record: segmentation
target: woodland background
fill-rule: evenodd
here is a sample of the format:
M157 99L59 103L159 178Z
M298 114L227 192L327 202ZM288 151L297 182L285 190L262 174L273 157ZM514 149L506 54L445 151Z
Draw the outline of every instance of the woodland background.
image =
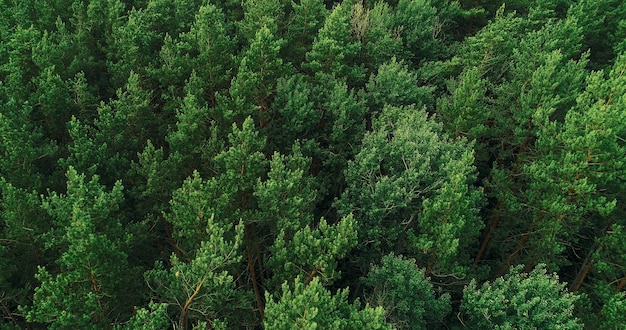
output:
M369 1L287 0L0 0L0 328L115 329L462 329L621 329L626 323L626 54L626 4L619 0L432 1L428 0Z

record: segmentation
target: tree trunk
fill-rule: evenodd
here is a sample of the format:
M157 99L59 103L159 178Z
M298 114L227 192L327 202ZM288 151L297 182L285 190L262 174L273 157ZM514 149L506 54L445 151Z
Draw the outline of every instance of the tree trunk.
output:
M244 230L246 245L248 264L248 268L250 273L250 277L252 281L253 288L256 299L257 305L261 319L264 319L264 306L259 287L257 280L256 272L255 267L255 261L254 254L252 250L252 241L250 235L249 229L249 225L244 224Z
M596 243L588 253L584 261L583 265L579 271L576 277L570 286L569 291L573 292L577 292L581 286L589 272L595 262L593 258L593 254L598 251L602 248L601 244Z
M501 200L498 200L493 212L489 226L488 230L472 265L477 265L480 261L482 257L495 230L501 217L502 213L500 209L502 204Z

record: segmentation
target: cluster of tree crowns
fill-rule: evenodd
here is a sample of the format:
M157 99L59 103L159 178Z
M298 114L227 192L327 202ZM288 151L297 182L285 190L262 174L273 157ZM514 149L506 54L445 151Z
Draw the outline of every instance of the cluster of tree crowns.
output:
M0 328L233 329L399 329L466 328L617 329L626 324L626 15L626 4L618 0L526 0L504 5L502 1L154 0L0 0Z

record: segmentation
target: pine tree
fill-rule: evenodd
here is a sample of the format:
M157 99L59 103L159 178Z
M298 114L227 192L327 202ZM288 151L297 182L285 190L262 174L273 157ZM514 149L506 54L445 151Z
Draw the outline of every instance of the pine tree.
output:
M361 52L361 57L365 65L370 73L375 72L381 64L385 63L394 57L402 57L405 55L402 43L402 39L394 28L394 22L395 18L389 6L386 2L378 1L371 9L367 8L361 3L356 3L353 7L351 22L353 32L356 36L362 45Z
M290 282L299 278L308 284L314 279L319 279L319 283L329 285L341 275L337 270L337 260L345 257L350 249L356 245L357 234L355 228L355 222L352 216L347 216L334 225L328 225L325 219L321 219L319 225L314 229L308 226L297 231L291 237L287 236L288 228L281 230L270 250L271 255L267 263L273 271L272 282L277 284L285 282Z
M481 194L470 186L475 179L471 146L461 140L457 141L451 140L441 131L441 126L427 117L426 113L411 106L401 108L387 106L373 125L373 131L365 135L361 149L354 161L349 163L345 174L347 187L336 205L340 213L354 212L359 225L359 251L362 267L390 252L401 253L417 257L419 266L427 268L426 276L433 274L463 274L464 270L460 266L468 262L458 258L458 252L467 247L475 238L481 226L477 213L481 200Z
M358 86L365 77L365 71L358 58L361 49L361 45L359 41L355 39L351 26L351 21L352 9L351 2L346 2L335 5L323 25L314 41L311 51L306 54L306 61L302 64L302 68L307 72L315 76L320 83L326 84L335 79L346 79L350 86Z
M9 183L19 188L41 192L46 183L46 176L42 173L50 173L46 167L50 168L58 151L58 145L44 136L41 128L35 125L32 116L33 109L29 102L19 103L13 99L7 102L0 100L0 176Z
M381 113L384 106L386 105L399 107L413 105L417 108L424 106L432 105L432 87L419 86L419 79L416 72L408 68L405 62L399 61L394 56L391 60L380 65L375 73L372 73L366 86L369 114L373 119Z
M359 311L359 303L348 304L348 290L340 290L334 295L324 288L316 277L309 283L304 283L303 278L297 278L294 283L287 282L282 285L282 294L276 302L274 297L268 294L266 298L267 302L267 313L264 322L264 327L268 329L291 329L295 327L301 329L391 329L391 326L384 321L384 310L379 307L375 309L368 306Z
M112 323L115 319L128 317L135 298L131 279L134 272L129 272L125 250L125 242L132 239L131 233L124 233L124 229L115 214L123 200L121 183L118 181L110 192L106 192L96 176L86 183L84 175L78 174L71 166L67 172L67 195L60 195L53 192L43 202L43 207L54 219L55 228L50 231L46 244L50 247L58 247L63 251L57 260L57 267L39 267L36 277L41 283L35 290L33 306L25 309L27 321L45 323L54 329L71 327L90 328L105 326Z
M323 25L328 13L323 1L319 0L302 0L297 3L292 1L291 6L293 9L291 16L287 21L291 23L287 27L285 38L288 44L284 47L285 57L290 60L295 67L299 67L304 60L306 55L312 48L315 37L320 29Z
M254 116L255 121L259 123L260 128L264 128L268 122L268 113L270 105L270 97L275 93L276 81L286 73L286 67L279 55L281 48L284 44L284 40L276 37L269 28L264 26L259 29L251 41L250 46L243 54L237 74L233 80L230 90L230 95L234 104L234 119L239 122L249 116Z
M286 0L245 0L241 2L244 12L244 16L242 21L238 22L239 30L243 40L251 44L253 40L257 37L258 32L264 28L268 29L268 33L278 38L282 35L282 31L285 20Z
M374 265L367 275L363 280L363 284L367 287L366 299L371 305L383 307L386 313L385 319L397 329L426 329L441 326L443 319L450 310L450 294L443 294L436 297L433 287L428 278L425 278L424 269L418 269L414 259L406 259L401 256L390 254L383 257L380 265Z
M172 307L168 313L171 318L177 319L176 326L181 329L185 329L188 325L205 322L212 328L224 327L228 318L233 319L232 311L237 309L241 296L236 290L232 270L241 260L240 247L243 240L243 223L238 223L233 233L232 222L216 220L214 216L208 214L204 216L201 212L206 209L207 200L203 199L196 187L185 186L178 191L181 195L185 192L190 193L189 198L183 201L176 201L173 210L173 217L197 222L195 227L201 226L206 230L198 234L191 231L185 232L191 235L190 239L201 236L201 241L195 241L197 248L192 251L187 251L190 258L179 259L175 254L171 256L169 269L164 269L162 263L157 263L154 269L145 273L146 279L161 301ZM189 213L181 208L186 201L184 207L193 212ZM179 231L180 236L186 234ZM196 176L195 181L200 180Z
M511 268L505 276L497 279L492 283L488 282L479 287L474 280L464 289L461 309L462 313L462 321L466 327L477 328L509 329L520 328L573 329L582 329L582 325L578 319L572 316L574 304L579 297L566 291L564 283L560 283L557 274L548 274L544 265L539 265L529 273L520 272L522 267Z
M0 292L2 292L2 298L0 302L4 323L0 323L3 326L19 328L25 326L24 314L18 311L18 306L32 303L28 297L32 297L33 289L37 284L35 277L37 270L37 265L53 262L55 253L45 250L44 241L45 234L49 232L51 228L50 218L41 206L41 201L37 192L16 187L2 178L0 182L0 191L1 195L0 204L0 267L2 271L0 275Z

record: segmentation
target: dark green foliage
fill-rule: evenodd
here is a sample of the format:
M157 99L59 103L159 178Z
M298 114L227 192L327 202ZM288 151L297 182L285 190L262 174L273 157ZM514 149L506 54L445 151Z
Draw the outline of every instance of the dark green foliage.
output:
M427 268L427 277L434 271L438 274L460 274L464 272L461 265L468 261L458 259L460 247L465 248L475 239L481 226L477 213L482 194L470 186L474 179L473 157L470 146L464 141L449 140L441 130L441 126L428 117L424 111L411 106L402 108L386 106L381 115L373 124L373 131L365 135L361 149L346 171L347 187L337 205L341 213L354 212L358 222L360 249L365 265L393 251L411 254L419 258L419 266Z
M398 329L427 329L440 326L444 318L450 311L450 296L446 294L436 297L432 285L424 275L424 270L418 269L413 259L407 259L391 254L382 258L381 265L374 265L363 282L368 289L367 301L373 305L383 307L386 313L386 321Z
M35 289L33 306L27 309L26 317L27 321L46 323L52 328L65 328L70 327L89 328L100 327L119 317L129 317L131 304L139 297L131 298L126 288L133 288L133 275L138 275L128 267L125 244L132 239L131 233L125 233L115 214L123 198L122 193L123 188L118 180L110 193L104 191L104 187L99 184L97 176L87 183L84 175L78 174L71 166L67 173L67 195L59 195L54 193L43 201L43 207L53 218L58 230L52 230L46 237L46 247L60 248L62 252L56 262L58 268L39 267L36 277L41 284Z
M626 281L626 142L626 40L626 4L616 0L435 1L431 0L173 0L0 0L0 328L228 329L293 328L365 329L370 328L571 328L618 329L624 326Z

